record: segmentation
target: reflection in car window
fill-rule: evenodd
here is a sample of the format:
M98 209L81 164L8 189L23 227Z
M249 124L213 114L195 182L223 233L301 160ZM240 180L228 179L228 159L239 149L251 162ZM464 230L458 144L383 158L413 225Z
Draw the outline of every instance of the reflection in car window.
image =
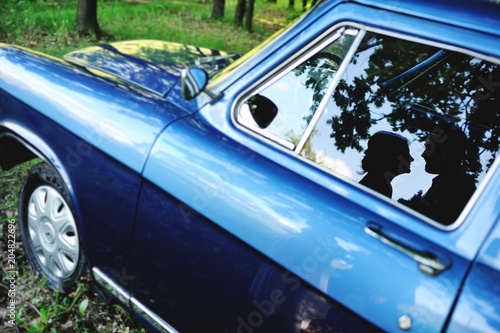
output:
M332 37L333 41L321 50L306 60L294 65L276 76L261 87L242 105L238 115L238 121L250 127L263 129L270 136L295 145L303 134L311 118L325 94L354 39L354 32L350 31L351 35L338 33Z
M392 187L392 198L445 225L453 223L490 167L499 149L500 139L500 72L498 65L467 55L396 38L368 32L342 77L326 108L300 154L358 183L365 175L362 166L363 158L372 153L369 143L376 133L383 132L394 134L408 140L410 153L395 154L394 160L398 161L397 168L390 171L385 170L383 175ZM392 146L386 141L386 150L394 150Z

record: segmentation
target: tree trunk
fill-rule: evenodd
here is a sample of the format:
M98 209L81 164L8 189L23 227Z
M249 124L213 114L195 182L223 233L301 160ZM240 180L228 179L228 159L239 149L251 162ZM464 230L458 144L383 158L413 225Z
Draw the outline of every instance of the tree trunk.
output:
M238 0L235 13L234 22L236 25L241 26L243 25L243 21L245 14L246 4L246 0Z
M268 0L268 2L277 3L277 0Z
M246 3L247 4L246 8L246 12L245 27L247 31L252 32L252 23L253 19L254 7L255 0L247 0Z
M289 7L293 8L295 4L294 0L289 0Z
M307 1L309 0L302 0L302 7L305 12L305 10L307 5Z
M75 30L81 35L87 36L91 34L95 34L98 38L103 34L99 26L97 19L97 0L78 0L77 8L77 12L75 24Z
M212 11L211 18L214 19L220 19L224 17L225 4L225 0L214 0L213 10Z

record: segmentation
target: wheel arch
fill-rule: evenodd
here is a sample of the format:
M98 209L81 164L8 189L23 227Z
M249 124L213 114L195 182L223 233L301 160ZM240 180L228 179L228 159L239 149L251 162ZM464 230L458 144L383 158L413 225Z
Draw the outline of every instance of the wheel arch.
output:
M33 159L40 156L34 153L25 143L20 140L15 136L10 134L4 134L0 136L0 167L4 170L9 170L15 166L19 164Z
M13 123L5 123L0 125L0 165L3 170L8 170L19 164L36 158L40 158L52 166L59 174L63 180L72 199L74 201L73 193L69 175L60 159L57 155L44 140L29 130L23 127Z
M17 165L31 160L35 158L39 158L51 166L59 175L63 182L76 215L77 221L85 243L85 232L82 223L81 215L78 203L72 184L71 178L60 158L50 146L40 137L28 129L14 123L7 122L0 125L0 167L4 170L8 170Z

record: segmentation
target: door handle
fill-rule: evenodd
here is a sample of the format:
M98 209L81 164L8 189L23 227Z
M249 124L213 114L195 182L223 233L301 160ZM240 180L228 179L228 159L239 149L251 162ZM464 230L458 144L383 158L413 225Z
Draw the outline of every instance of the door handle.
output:
M420 251L403 244L384 234L381 226L375 223L368 223L364 229L366 233L392 248L397 250L416 261L417 261L419 270L427 275L433 276L437 276L443 271L450 267L450 264L443 263L436 255L428 251Z

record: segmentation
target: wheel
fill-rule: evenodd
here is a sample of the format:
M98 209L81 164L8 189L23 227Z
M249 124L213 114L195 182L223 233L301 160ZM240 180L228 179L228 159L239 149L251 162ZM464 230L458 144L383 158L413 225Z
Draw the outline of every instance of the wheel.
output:
M40 276L44 276L51 288L58 289L63 293L67 292L75 283L80 276L84 267L84 257L73 207L67 191L58 173L46 163L42 163L35 166L30 170L21 187L19 205L19 217L21 234L26 253L33 268Z

